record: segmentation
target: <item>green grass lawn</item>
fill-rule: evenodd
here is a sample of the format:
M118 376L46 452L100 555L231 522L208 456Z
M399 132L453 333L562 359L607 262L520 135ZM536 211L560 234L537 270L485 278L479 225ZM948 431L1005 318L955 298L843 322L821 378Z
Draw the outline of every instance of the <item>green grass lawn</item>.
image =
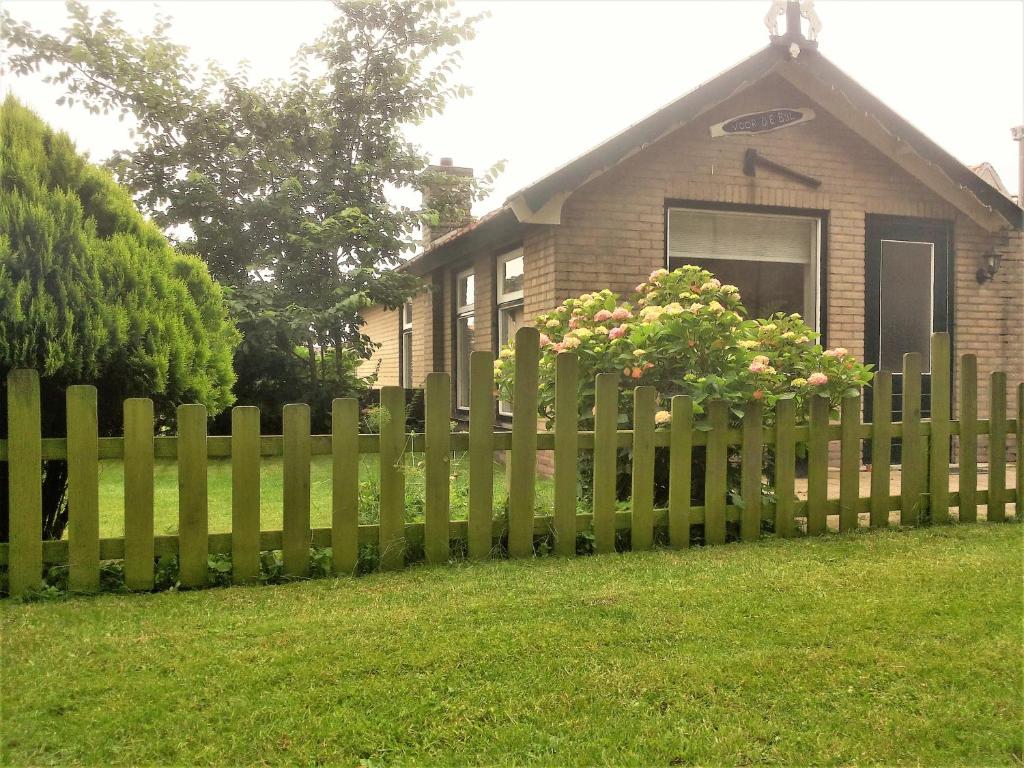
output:
M114 538L124 536L123 467L121 460L102 460L100 464L100 536ZM172 535L178 532L177 460L157 460L154 473L154 529L157 535ZM209 531L214 533L231 531L231 462L228 458L208 460L208 481ZM282 462L280 457L264 457L261 466L261 530L280 530L282 526ZM332 469L330 456L313 456L311 464L311 521L313 527L329 527L331 523L331 483ZM360 520L364 523L377 523L377 491L378 456L363 455L360 464ZM452 465L451 519L463 519L467 516L469 460L464 454L457 456ZM407 472L406 509L409 523L422 518L423 481L422 455L406 459ZM504 508L506 497L505 466L494 463L494 508L497 512ZM537 485L537 508L548 515L553 503L553 484L549 478L539 478Z
M7 764L383 765L388 764L911 764L1020 765L1022 758L1022 559L1024 526L985 524L730 545L686 551L466 564L276 586L83 598L1 606L3 759Z

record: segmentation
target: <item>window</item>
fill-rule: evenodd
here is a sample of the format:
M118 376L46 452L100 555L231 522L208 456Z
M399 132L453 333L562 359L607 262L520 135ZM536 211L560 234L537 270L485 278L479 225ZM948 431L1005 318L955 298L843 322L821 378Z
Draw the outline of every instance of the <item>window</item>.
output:
M899 373L902 369L903 353L917 352L921 354L923 372L930 372L930 337L933 329L934 243L882 240L880 257L879 340L879 370Z
M411 388L413 380L412 375L412 334L413 312L412 300L408 300L401 309L401 335L400 339L401 359L400 382L403 387Z
M472 269L458 274L456 281L456 403L459 409L468 409L470 402L470 355L473 349L475 324L474 307L474 295L475 283Z
M820 220L814 217L722 211L681 209L670 209L668 217L668 268L673 269L686 265L693 265L709 270L724 283L733 284L739 288L743 302L752 317L765 317L776 312L799 313L811 327L818 328L818 285L820 238Z
M498 257L497 268L498 342L499 350L514 340L516 332L523 322L523 303L524 265L523 252L521 248ZM508 416L512 415L512 402L499 401L499 413Z

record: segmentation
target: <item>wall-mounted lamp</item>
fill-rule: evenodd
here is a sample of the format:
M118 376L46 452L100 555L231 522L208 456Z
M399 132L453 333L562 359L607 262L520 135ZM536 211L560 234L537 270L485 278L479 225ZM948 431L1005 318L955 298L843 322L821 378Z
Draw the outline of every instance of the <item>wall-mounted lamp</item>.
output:
M984 265L977 270L976 275L977 282L981 284L992 280L998 271L1001 260L1001 254L997 252L991 252L983 255Z

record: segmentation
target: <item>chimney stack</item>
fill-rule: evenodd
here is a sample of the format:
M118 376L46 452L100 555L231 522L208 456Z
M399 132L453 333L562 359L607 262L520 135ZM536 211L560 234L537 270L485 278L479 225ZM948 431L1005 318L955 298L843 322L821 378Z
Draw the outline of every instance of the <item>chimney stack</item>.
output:
M439 165L428 165L423 191L423 208L436 210L440 216L437 226L424 226L423 235L424 245L428 246L443 235L471 222L472 186L474 175L473 168L454 166L452 158L442 157Z
M1019 163L1017 200L1018 205L1024 207L1024 124L1011 129L1013 139L1018 143Z

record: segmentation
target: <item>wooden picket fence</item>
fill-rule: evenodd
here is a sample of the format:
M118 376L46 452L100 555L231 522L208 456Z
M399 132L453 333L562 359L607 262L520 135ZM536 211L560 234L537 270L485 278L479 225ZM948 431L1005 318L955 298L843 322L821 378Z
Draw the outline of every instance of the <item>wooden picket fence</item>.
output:
M97 590L102 560L123 560L126 585L135 590L153 589L155 557L177 555L181 584L197 588L207 583L209 554L230 553L235 583L258 580L261 551L282 550L285 575L301 577L310 573L310 547L332 547L332 569L342 574L356 571L360 544L377 544L382 570L402 568L410 545L421 545L428 564L449 561L453 539L464 541L470 558L490 558L504 539L509 558L531 556L536 535L551 535L558 555L575 555L577 533L591 532L596 553L614 552L617 531L628 530L632 550L651 549L657 528L667 528L670 546L688 547L693 525L703 525L705 544L725 543L728 521L738 522L742 541L761 537L763 520L772 521L776 536L793 536L802 518L808 535L826 532L829 516L837 516L839 531L856 529L864 512L871 527L888 526L891 511L898 511L900 524L947 522L954 507L960 522L976 522L979 505L987 505L987 520L1003 521L1007 504L1015 502L1018 520L1022 513L1024 419L1007 419L1007 382L1004 373L991 374L989 419L977 419L977 363L971 354L960 358L959 420L951 420L950 342L946 333L932 336L931 419L921 419L921 355L906 354L903 364L902 423L891 422L891 375L879 372L873 383L875 423L861 423L861 396L845 397L835 424L825 398L812 399L808 424L797 424L793 401L779 401L773 426L766 428L759 403L748 406L739 429L731 427L725 402L709 402L705 424L694 424L690 397L673 397L670 429L655 429L656 392L649 385L634 388L634 429L618 429L619 375L598 375L593 431L579 430L577 359L571 352L557 356L555 429L537 431L539 336L533 327L517 331L512 432L495 431L493 354L472 353L469 432L451 432L451 382L447 373L430 373L425 384L425 434L406 433L404 389L386 386L381 390L382 423L379 434L360 434L357 400L334 400L331 435L310 435L310 410L304 403L284 406L282 436L261 436L258 408L235 407L230 437L208 436L206 408L192 404L177 408L177 436L154 436L154 405L148 398L124 401L124 437L98 437L95 388L75 385L67 389L67 438L41 438L39 380L35 370L14 370L8 375L8 439L0 442L0 459L10 465L10 543L0 545L0 565L7 565L11 595L40 587L43 564L67 564L72 591ZM41 541L41 460L67 459L69 467L69 524L67 540ZM99 538L99 459L124 459L124 538ZM154 458L177 458L179 490L179 534L154 536ZM209 457L230 457L232 472L232 531L208 533L207 463ZM260 531L260 462L264 456L283 456L283 531ZM312 455L332 455L332 527L310 529L310 464ZM891 496L889 462L874 464L869 497L860 496L861 441L887 448L895 437L902 445L901 493ZM379 525L358 524L359 455L379 454ZM424 523L405 523L403 454L425 453ZM469 458L468 520L450 520L449 483L452 454L465 451ZM554 452L554 502L551 516L534 516L538 449ZM507 517L496 518L492 508L494 451L509 450ZM593 451L594 474L592 512L577 514L577 458L580 451ZM616 510L616 451L632 448L632 498L630 511ZM671 451L668 509L654 506L655 449ZM705 506L691 505L692 449L706 446ZM727 503L727 467L731 447L738 447L742 465L741 505ZM762 450L773 445L776 467L774 504L762 501ZM806 501L795 494L797 443L808 445ZM977 436L988 435L988 490L977 489ZM840 445L839 498L828 498L829 445ZM949 444L953 435L959 436L959 491L950 492ZM1016 490L1006 487L1008 437L1017 434ZM1024 386L1017 387L1017 414L1024 414Z

